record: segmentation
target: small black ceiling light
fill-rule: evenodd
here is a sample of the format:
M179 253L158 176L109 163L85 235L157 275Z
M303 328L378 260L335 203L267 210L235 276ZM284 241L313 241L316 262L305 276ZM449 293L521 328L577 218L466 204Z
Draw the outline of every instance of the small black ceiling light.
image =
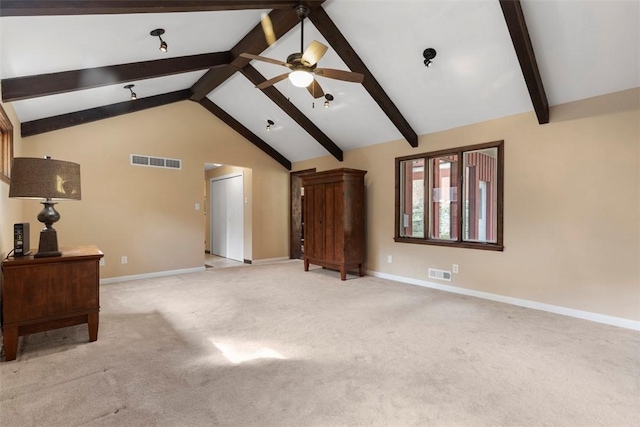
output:
M266 129L268 131L270 131L272 126L274 125L274 123L271 119L267 120L267 124Z
M124 88L130 90L131 96L131 100L137 100L137 96L135 92L133 92L132 88L136 85L132 84L129 84L125 86L124 87Z
M154 37L158 37L161 43L160 44L159 50L162 52L167 52L168 48L168 46L166 42L162 39L161 35L165 33L165 29L158 28L150 32L150 35Z
M333 95L329 94L325 94L325 98L324 107L327 108L329 107L330 101L333 101L334 99Z
M436 54L436 50L432 48L428 48L423 51L423 57L425 58L424 63L425 67L430 67L432 63L433 58L435 58Z

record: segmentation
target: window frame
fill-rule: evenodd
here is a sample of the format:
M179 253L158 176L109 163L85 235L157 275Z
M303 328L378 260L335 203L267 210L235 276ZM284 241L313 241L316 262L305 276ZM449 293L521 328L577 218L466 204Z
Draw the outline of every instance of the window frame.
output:
M504 140L491 142L403 156L395 158L395 194L394 241L400 243L407 243L497 251L503 251L504 183ZM463 240L463 216L462 201L464 193L464 170L463 161L465 152L487 149L497 147L497 195L496 242L476 242ZM431 174L430 163L431 158L441 157L447 155L457 155L459 160L457 192L460 203L456 219L457 240L446 240L430 238L430 230L428 225L430 221L429 197L430 191L429 178ZM424 237L401 236L400 217L402 213L401 205L401 162L424 159L425 167L423 182L425 198L425 205L423 210Z
M0 181L10 184L11 169L11 165L13 158L13 125L1 104L0 106Z

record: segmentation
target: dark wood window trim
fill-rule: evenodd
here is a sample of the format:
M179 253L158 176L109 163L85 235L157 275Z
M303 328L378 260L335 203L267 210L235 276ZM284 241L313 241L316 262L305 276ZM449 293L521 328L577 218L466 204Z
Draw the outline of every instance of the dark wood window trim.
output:
M500 251L504 251L503 240L503 218L504 196L504 140L492 142L429 152L395 158L395 195L394 242L409 243L450 247ZM446 155L457 155L462 165L463 153L465 152L497 147L497 196L496 243L490 243L463 241L461 230L463 219L463 209L458 209L458 214L456 219L457 235L457 240L443 240L430 238L428 228L428 210L429 198L427 194L429 187L427 176L428 172L429 159ZM401 163L404 161L425 159L424 183L425 187L424 232L424 237L409 237L400 235L401 195ZM459 167L457 189L459 199L462 200L463 188L463 168Z
M13 126L8 116L2 106L0 104L0 181L10 183L10 172L13 155Z

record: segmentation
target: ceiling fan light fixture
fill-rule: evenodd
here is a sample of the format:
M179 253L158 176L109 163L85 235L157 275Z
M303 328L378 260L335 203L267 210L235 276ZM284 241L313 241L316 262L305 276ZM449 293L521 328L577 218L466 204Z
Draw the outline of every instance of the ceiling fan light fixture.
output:
M288 76L290 81L294 86L299 87L307 87L313 82L314 78L312 74L306 71L300 70L293 70Z

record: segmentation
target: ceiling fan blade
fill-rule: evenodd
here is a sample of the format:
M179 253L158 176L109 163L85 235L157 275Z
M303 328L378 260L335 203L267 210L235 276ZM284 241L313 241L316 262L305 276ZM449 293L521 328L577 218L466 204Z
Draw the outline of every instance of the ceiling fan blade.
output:
M287 64L284 62L266 57L251 54L247 53L242 53L238 56L249 59L256 60L273 64L287 67Z
M318 68L313 71L313 73L323 77L350 82L362 83L364 79L363 74L359 73L341 70L324 68Z
M301 59L302 63L308 66L312 66L316 64L324 55L328 49L328 47L319 42L314 40L306 49L303 54Z
M271 20L268 14L264 14L261 20L261 24L265 37L266 43L270 46L275 43L276 39L275 33L273 27Z
M319 83L314 79L312 83L307 86L307 89L311 95L315 98L320 98L324 96L324 93Z
M285 73L265 81L255 86L259 89L264 89L274 84L287 78L289 74L290 73Z

